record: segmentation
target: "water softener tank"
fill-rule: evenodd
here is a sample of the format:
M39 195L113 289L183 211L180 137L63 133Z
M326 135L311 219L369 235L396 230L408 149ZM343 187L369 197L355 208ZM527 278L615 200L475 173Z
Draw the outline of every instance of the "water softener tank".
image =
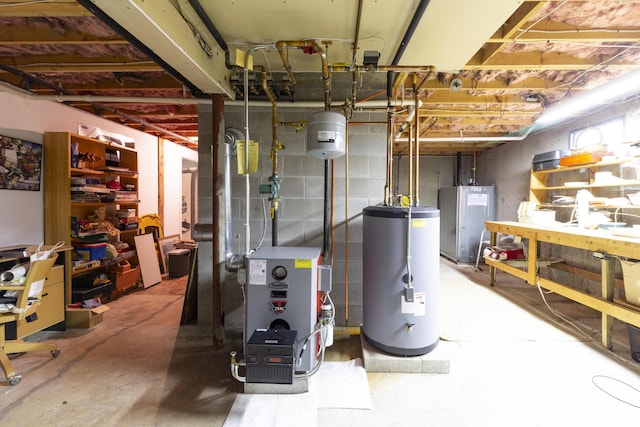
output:
M428 353L436 347L439 341L438 311L440 219L439 210L431 207L401 207L373 206L363 209L363 320L362 333L369 343L385 353L402 356L415 356Z
M335 112L325 111L312 113L309 117L307 129L307 153L315 157L326 159L332 159L344 156L345 150L346 120L344 115Z

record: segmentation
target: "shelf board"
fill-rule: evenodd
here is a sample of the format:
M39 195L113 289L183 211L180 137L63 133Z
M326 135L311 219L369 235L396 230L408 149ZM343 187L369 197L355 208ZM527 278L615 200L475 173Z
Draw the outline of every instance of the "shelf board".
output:
M72 176L85 175L104 175L104 172L98 170L86 168L70 168L70 171Z
M138 172L128 170L124 171L112 170L101 170L86 168L70 168L71 176L76 176L89 175L100 176L104 175L111 176L118 176L124 178L137 179L138 175Z
M74 142L83 142L91 144L100 144L110 148L118 150L136 152L136 150L132 148L119 144L90 137L84 136L74 133L69 133L70 139Z
M136 205L140 203L139 201L117 202L83 202L71 201L71 205L73 206L80 207L84 206L89 207L95 206L114 205Z
M550 174L582 169L587 168L599 167L604 166L613 166L627 163L640 162L640 156L635 156L627 158L608 161L594 162L577 165L569 166L560 166L556 168L536 171L531 170L534 175L541 175Z
M634 205L590 205L590 209L640 209L640 206ZM545 209L566 208L574 208L576 204L562 204L564 205L556 204L550 204L541 204L537 206Z
M565 186L567 185L559 186L537 187L531 187L530 190L533 191L563 190L581 189L588 188L594 188L617 187L621 187L640 186L640 181L636 180L626 180L622 182L603 184L590 184L571 186Z

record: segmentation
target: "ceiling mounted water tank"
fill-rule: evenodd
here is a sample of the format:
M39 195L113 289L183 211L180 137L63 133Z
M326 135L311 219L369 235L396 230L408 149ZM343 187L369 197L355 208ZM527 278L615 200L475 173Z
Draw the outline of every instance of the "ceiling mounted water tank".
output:
M345 151L346 119L344 115L335 112L323 111L311 114L308 121L307 134L307 143L306 147L307 153L315 157L326 159L333 159L344 155Z

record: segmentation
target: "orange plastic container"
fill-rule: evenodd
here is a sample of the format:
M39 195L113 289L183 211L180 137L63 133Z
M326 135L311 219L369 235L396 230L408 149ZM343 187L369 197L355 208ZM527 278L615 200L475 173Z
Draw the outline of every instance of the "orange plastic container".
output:
M560 158L560 166L571 166L592 163L596 162L601 161L603 152L590 152L586 153L576 154Z

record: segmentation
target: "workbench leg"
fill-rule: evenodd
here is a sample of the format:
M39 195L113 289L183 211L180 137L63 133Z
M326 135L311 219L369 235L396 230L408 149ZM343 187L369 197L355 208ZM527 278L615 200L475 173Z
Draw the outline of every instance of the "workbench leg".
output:
M527 269L527 281L530 285L537 286L538 284L538 243L536 238L530 237L528 241L528 251L527 258L528 256Z
M615 285L615 259L610 257L606 257L601 260L602 292L602 298L608 301L613 301ZM612 344L613 332L613 317L602 313L602 345L611 350L613 346Z
M489 284L492 288L495 284L495 280L496 268L491 265L489 267L489 276L490 280ZM497 233L495 232L490 232L490 243L489 243L491 247L495 246L497 241Z

